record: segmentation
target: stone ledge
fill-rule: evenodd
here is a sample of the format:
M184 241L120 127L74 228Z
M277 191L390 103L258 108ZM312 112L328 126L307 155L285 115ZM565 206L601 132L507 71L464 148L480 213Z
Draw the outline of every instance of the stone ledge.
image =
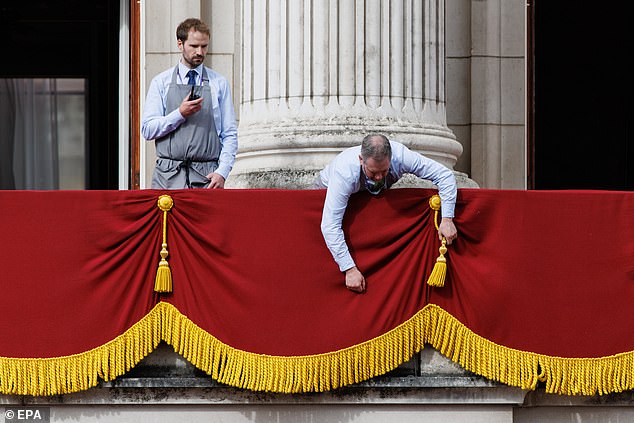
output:
M101 382L97 387L78 393L45 397L16 396L0 395L0 404L35 404L40 405L71 404L285 404L507 404L519 405L523 403L525 391L496 383L465 371L431 348L426 348L411 360L388 374L356 384L321 393L285 394L249 391L221 384L205 374L172 350L170 346L163 344L125 375L109 382Z
M378 404L455 404L476 405L480 404L499 405L522 405L526 392L519 389L470 379L459 381L442 378L414 378L380 381L354 385L322 393L284 394L265 392L257 392L224 386L210 379L205 382L174 378L169 380L162 379L141 381L132 379L101 384L94 388L78 393L45 397L18 396L0 395L0 405L16 404L27 405L46 405L69 404L91 405L106 404L207 404L230 405L250 404L275 405L335 404L339 405ZM452 384L461 387L447 387ZM469 383L472 387L463 387Z

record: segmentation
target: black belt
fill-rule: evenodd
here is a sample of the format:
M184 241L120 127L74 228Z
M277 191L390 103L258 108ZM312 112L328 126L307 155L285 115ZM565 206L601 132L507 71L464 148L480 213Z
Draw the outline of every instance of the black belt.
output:
M164 159L176 161L180 162L177 168L178 170L185 169L186 188L192 188L189 176L189 171L191 167L192 163L201 163L218 162L218 159L208 160L194 160L190 158L182 159L177 159L166 157L157 156L160 159Z

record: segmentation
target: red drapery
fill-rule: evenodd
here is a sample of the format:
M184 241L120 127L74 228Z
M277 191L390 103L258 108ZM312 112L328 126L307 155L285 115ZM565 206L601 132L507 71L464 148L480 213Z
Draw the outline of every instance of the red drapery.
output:
M634 213L634 197L630 193L577 191L547 192L460 190L456 214L460 238L449 248L446 286L432 289L424 283L438 255L439 244L428 202L434 190L403 189L389 191L377 197L363 194L353 195L343 224L352 253L368 281L368 291L360 296L345 289L343 278L325 246L319 228L324 191L239 190L180 190L168 192L175 204L167 214L167 247L174 292L158 294L153 291L162 239L163 214L156 206L161 191L0 192L0 275L2 322L0 326L0 392L39 395L78 391L123 374L165 340L187 359L222 382L251 389L285 392L322 391L383 374L409 358L427 342L471 371L513 385L533 389L541 379L549 392L587 394L619 391L633 387L631 327L627 304L634 288L634 230L628 225Z

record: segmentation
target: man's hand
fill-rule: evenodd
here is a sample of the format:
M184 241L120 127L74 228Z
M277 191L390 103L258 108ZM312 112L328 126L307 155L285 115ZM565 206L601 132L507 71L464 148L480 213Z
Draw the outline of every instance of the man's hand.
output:
M457 230L451 218L442 218L438 229L439 239L443 237L447 240L447 244L450 245L457 237Z
M182 116L186 118L196 113L201 110L202 106L202 101L203 101L202 97L195 100L189 101L189 94L183 101L179 107L179 111Z
M361 273L355 266L345 271L345 282L346 286L349 290L354 291L360 293L364 292L366 288L366 282L364 277Z
M207 188L212 189L222 189L224 188L225 180L223 176L217 173L210 173L207 177L210 181L209 186L208 184Z

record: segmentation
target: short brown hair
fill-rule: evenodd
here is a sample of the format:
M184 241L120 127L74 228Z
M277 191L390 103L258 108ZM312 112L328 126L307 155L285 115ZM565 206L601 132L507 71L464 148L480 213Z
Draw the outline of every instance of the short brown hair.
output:
M188 35L191 30L205 34L210 38L210 31L208 26L204 22L199 19L195 18L188 18L179 24L176 30L176 34L177 40L184 42L188 39Z

